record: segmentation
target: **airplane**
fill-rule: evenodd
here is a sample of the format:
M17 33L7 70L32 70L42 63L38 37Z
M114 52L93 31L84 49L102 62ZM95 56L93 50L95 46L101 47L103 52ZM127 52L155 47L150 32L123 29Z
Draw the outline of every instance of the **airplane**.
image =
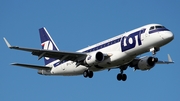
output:
M105 70L120 69L120 73L117 74L117 81L126 81L127 75L123 72L129 67L134 68L134 70L141 70L143 71L152 69L156 64L167 64L174 63L168 53L168 61L161 61L155 56L162 46L166 45L174 39L173 33L168 29L160 24L149 24L144 26L143 26L122 34L98 43L75 52L60 51L53 40L48 32L45 27L39 29L39 31L41 42L42 49L27 48L23 47L15 46L11 46L7 39L3 38L6 44L10 49L14 49L19 50L30 52L32 53L32 55L38 56L38 60L44 57L45 66L17 63L12 63L12 65L25 67L39 70L38 71L38 74L45 75L56 75L69 76L82 75L86 78L92 78L95 72ZM148 56L138 57L140 55L147 52L152 52L152 56Z

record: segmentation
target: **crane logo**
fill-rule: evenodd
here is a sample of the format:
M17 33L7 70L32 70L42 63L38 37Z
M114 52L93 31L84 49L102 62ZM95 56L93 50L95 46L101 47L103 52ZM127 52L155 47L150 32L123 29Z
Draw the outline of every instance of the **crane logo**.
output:
M42 45L42 49L47 50L53 50L53 45L51 41L49 40L44 42L40 45ZM49 57L45 57L46 61L47 60L51 59Z

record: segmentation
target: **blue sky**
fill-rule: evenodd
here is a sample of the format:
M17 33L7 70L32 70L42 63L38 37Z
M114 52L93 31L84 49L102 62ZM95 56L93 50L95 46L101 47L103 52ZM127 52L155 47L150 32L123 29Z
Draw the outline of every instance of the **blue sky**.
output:
M156 101L176 101L180 99L180 82L179 54L179 39L180 13L180 1L176 0L140 0L136 1L116 0L111 1L109 0L62 0L32 0L28 1L22 0L14 1L16 0L0 0L0 37L2 38L0 42L1 50L0 61L1 59L0 88L0 101L10 101L14 100L19 101L29 101L36 100L47 101L51 100L55 101L59 100L64 101L69 101L76 100L80 101L89 100L102 100L106 101L121 100L125 101L126 100L140 101L144 100L149 101L155 100ZM15 62L43 65L43 59L38 61L38 58L26 52L8 49L3 40L3 36L7 38L11 44L21 46L35 48L41 48L40 43L38 29L42 27L46 27L56 43L60 50L67 51L75 51L85 47L96 43L141 26L145 25L151 23L159 23L165 26L173 32L175 36L175 39L167 45L161 48L160 52L156 53L158 58L163 60L167 60L167 54L170 53L175 63L170 65L156 65L151 71L139 71L133 72L133 69L129 68L124 72L128 75L127 82L119 82L116 80L116 76L119 72L118 68L109 72L107 71L95 72L93 79L86 79L82 76L67 77L59 76L44 76L38 75L36 70L19 67L11 66L10 63ZM148 53L144 55L152 55Z

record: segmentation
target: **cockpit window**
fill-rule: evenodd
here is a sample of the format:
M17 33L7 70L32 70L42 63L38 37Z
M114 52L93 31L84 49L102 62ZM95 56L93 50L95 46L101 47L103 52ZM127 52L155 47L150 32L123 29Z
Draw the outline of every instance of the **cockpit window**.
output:
M149 34L150 34L161 31L170 31L168 29L163 26L159 25L154 25L156 26L151 26L149 30Z
M163 26L152 26L151 25L150 30L159 29L166 28Z
M156 26L156 29L166 28L164 26Z
M150 26L150 30L154 30L155 28L153 25L151 28Z

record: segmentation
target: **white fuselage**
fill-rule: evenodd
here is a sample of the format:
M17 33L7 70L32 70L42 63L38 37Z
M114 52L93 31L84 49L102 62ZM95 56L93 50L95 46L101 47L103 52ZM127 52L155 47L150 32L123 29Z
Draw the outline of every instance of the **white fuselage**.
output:
M76 63L76 62L71 61L67 61L58 65L59 66L56 66L52 65L56 63L61 60L57 60L50 64L48 65L53 67L49 73L48 72L45 74L54 75L78 75L83 74L84 71L88 69L92 71L98 71L115 67L121 66L126 64L130 62L137 56L143 53L148 52L149 52L151 48L158 47L158 48L166 44L172 40L173 36L172 32L165 28L159 29L155 29L150 31L150 28L153 26L162 26L158 24L151 24L144 26L125 33L114 37L96 44L83 49L76 52L83 52L89 54L93 52L97 52L99 51L105 54L109 55L109 57L103 61L99 63L95 66L88 67L81 65L77 66Z

